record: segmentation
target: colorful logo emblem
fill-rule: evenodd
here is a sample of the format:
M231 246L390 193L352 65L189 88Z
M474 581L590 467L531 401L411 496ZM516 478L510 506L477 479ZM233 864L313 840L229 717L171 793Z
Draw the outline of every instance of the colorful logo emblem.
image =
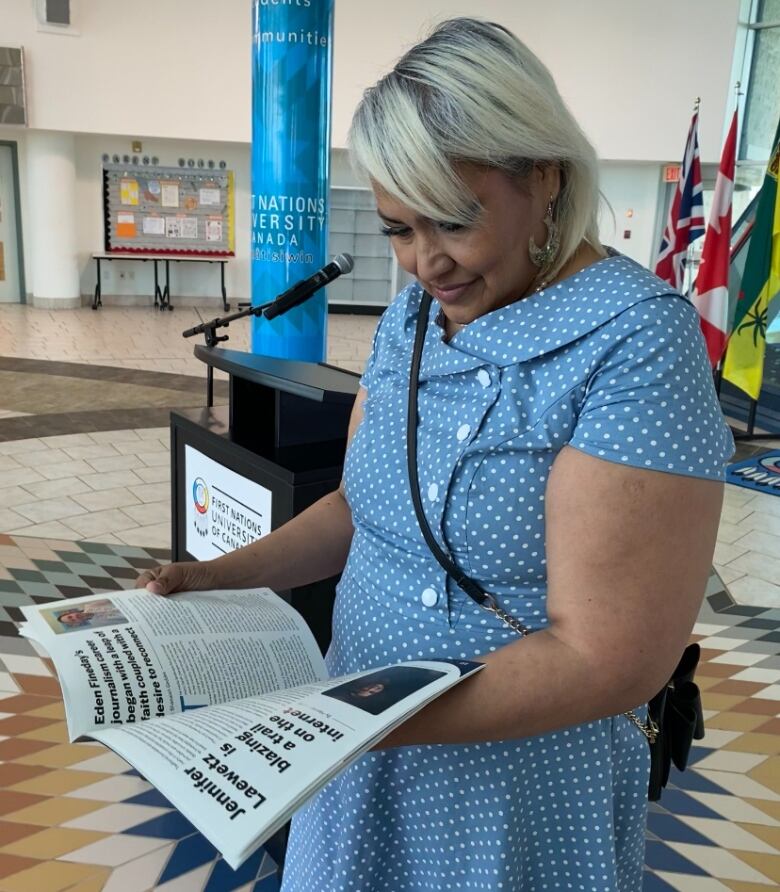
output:
M758 463L769 472L780 475L780 454L776 453L772 453L772 454L759 458Z
M208 512L210 501L210 497L208 488L202 477L196 477L193 483L193 499L195 507L198 513L204 515Z

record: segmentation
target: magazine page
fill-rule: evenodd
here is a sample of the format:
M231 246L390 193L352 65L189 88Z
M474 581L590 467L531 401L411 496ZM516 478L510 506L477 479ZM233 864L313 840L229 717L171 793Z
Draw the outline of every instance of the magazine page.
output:
M70 738L74 740L93 729L122 724L133 724L175 713L325 679L328 675L315 639L297 611L269 589L192 592L164 598L141 589L123 592L113 592L22 609L26 619L20 633L40 644L54 661L62 689Z
M234 870L283 824L295 810L339 772L409 716L467 676L482 668L482 664L466 661L415 661L174 715L141 725L108 728L90 734L133 765L176 806L223 855Z

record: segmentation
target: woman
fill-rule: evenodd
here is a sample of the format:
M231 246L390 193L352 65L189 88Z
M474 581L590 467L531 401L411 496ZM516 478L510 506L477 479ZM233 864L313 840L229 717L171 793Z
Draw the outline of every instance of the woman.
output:
M256 585L285 589L342 571L327 665L334 675L420 658L482 658L487 668L415 715L302 809L293 823L283 890L420 892L434 890L640 890L650 748L644 736L622 713L646 702L667 680L689 636L708 576L721 504L723 468L733 446L717 405L695 313L689 303L631 260L607 253L597 237L597 159L541 63L501 26L458 18L440 26L363 97L349 137L354 158L373 183L380 217L401 266L417 280L390 305L380 322L353 416L343 487L258 543L209 563L176 565L140 577L151 591ZM475 579L533 633L523 639L452 584L426 545L412 507L406 464L406 419L410 358L424 288L435 298L426 325L420 374L417 464L424 512L436 538L463 571Z

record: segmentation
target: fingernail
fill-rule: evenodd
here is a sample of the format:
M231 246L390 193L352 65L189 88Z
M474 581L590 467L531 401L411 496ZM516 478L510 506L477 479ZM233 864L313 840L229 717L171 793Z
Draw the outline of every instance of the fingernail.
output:
M162 594L162 587L159 583L155 582L151 582L146 584L146 590L151 593L158 594Z

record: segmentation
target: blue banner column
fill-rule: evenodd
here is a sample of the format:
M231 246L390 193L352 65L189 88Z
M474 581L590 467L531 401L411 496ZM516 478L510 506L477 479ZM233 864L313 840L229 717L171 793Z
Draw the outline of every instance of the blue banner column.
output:
M331 115L333 0L253 0L252 264L252 305L265 304L298 280L311 275L327 262L329 162ZM302 305L271 321L252 316L251 351L259 354L316 362L326 357L327 300L324 289Z

